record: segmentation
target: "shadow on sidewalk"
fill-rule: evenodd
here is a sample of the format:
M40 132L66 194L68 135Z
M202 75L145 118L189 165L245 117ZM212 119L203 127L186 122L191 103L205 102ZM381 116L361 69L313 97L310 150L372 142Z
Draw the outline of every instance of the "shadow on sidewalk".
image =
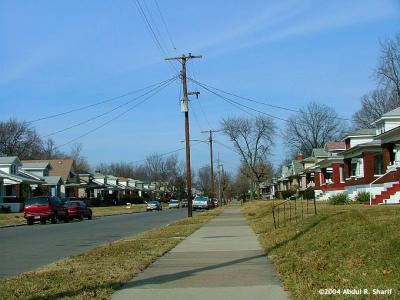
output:
M186 271L179 272L171 274L161 275L149 278L138 280L133 281L126 284L123 289L135 287L139 287L143 285L152 284L159 284L176 281L183 278L192 276L198 273L211 270L225 267L253 260L259 258L265 257L265 254L261 254L253 256L239 259L238 259L206 267L198 268Z

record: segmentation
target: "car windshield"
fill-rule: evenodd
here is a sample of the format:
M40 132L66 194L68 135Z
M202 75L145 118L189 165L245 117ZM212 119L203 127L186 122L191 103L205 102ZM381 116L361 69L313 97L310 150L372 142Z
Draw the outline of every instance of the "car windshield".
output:
M26 205L38 205L40 206L49 205L49 201L47 197L36 197L34 198L33 198L26 200Z
M202 197L197 197L193 200L195 201L202 202L207 202L208 200L208 198Z
M149 201L148 204L156 204L154 205L158 204L158 201Z
M178 203L178 200L170 200L170 203Z
M80 205L78 204L80 203L76 202L67 201L65 204L69 207L75 207Z

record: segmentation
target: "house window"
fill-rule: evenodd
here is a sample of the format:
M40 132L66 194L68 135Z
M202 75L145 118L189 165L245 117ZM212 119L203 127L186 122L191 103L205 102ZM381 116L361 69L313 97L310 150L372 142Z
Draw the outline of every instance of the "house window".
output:
M382 154L378 154L374 155L374 174L377 175L382 175L383 173L383 159Z
M363 158L359 158L357 162L357 175L355 176L360 177L364 177L364 173Z
M16 168L17 170L16 166L17 165L11 165L11 174L16 174Z
M357 172L357 161L353 161L352 159L350 170L350 176L356 176Z
M7 185L9 186L5 186L5 196L14 196L13 191L13 186L11 185Z
M344 181L344 169L345 168L341 167L339 169L340 182L343 183Z

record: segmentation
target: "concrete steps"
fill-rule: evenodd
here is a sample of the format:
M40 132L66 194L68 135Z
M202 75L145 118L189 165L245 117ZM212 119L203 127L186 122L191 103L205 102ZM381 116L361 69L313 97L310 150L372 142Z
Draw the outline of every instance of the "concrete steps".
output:
M385 189L379 194L375 195L372 199L372 204L377 204L388 203L388 199L391 202L399 203L400 195L400 194L396 198L396 194L399 192L400 192L400 182L397 182L390 187L386 189Z

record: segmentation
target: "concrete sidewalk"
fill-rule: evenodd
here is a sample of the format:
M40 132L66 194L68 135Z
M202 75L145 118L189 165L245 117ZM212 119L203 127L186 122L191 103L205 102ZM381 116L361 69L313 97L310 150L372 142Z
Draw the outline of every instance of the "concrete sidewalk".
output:
M280 282L271 263L267 260L264 253L259 244L255 235L240 212L238 207L225 209L224 213L212 220L186 239L113 295L112 299L144 299L148 300L157 299L167 300L172 299L200 299L215 300L255 299L259 300L274 299L289 299Z

